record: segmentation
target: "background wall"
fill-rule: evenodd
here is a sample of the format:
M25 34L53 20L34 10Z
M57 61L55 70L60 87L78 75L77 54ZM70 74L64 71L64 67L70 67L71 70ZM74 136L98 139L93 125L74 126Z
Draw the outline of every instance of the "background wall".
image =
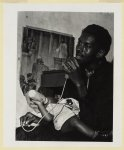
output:
M21 57L21 48L23 31L23 27L27 26L26 25L30 26L44 29L49 30L56 31L64 33L71 34L75 37L75 45L77 44L78 38L80 35L83 28L90 24L97 24L102 26L106 28L109 32L113 40L114 32L114 17L113 13L96 13L68 12L32 12L26 11L28 12L19 12L18 15L18 36L17 34L18 39L17 52L18 50L17 70L17 74L19 78L20 65ZM21 109L25 104L23 103L22 96L21 97L19 96L21 91L17 84L18 89L17 92L17 98L18 96L17 103L17 118L24 113ZM107 60L110 61L112 61L113 57L113 43L112 43L110 52L109 53L107 56ZM27 63L25 58L24 64ZM20 104L21 106L21 108L20 109Z
M21 47L22 41L23 27L28 26L30 26L43 29L56 31L64 33L71 34L75 37L75 46L77 43L78 37L80 36L81 32L81 30L90 24L97 24L107 28L111 35L113 40L113 32L114 28L113 24L114 20L114 17L112 13L91 13L73 12L32 12L26 11L28 12L19 12L18 17L18 61L19 59L18 64L20 64L21 56ZM111 49L108 55L107 54L107 59L110 61L112 61L113 57L113 42L111 48ZM27 59L23 59L23 62L24 66L27 62L28 64ZM27 69L31 70L31 66L29 64L29 68L27 68ZM18 69L20 68L19 66Z

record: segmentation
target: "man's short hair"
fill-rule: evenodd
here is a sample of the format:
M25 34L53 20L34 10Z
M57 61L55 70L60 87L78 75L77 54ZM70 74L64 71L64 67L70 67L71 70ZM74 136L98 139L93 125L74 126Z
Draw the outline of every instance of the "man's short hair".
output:
M89 25L84 29L82 30L82 34L85 32L95 37L97 43L99 44L100 48L104 49L106 53L104 54L107 55L108 51L109 53L111 43L112 41L112 39L107 29L104 28L98 25L94 24L90 25Z

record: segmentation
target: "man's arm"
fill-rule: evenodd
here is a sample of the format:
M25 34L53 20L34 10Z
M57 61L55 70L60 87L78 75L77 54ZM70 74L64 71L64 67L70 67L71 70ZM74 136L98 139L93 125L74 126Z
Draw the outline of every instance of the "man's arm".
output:
M76 86L79 98L80 99L84 99L87 93L86 87L85 87L84 83L78 83L74 85Z

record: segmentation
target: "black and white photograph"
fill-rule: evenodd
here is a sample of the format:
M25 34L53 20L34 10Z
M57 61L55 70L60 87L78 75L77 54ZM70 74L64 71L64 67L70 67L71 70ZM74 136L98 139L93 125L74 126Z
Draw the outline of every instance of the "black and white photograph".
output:
M83 11L80 5L79 9L70 10L64 9L47 10L38 9L34 11L33 9L25 10L25 9L17 11L16 21L17 25L16 32L17 39L16 40L17 47L16 54L16 89L15 112L14 137L16 142L23 141L63 142L73 142L113 143L114 141L116 127L115 122L115 105L117 96L114 92L115 88L115 84L114 79L116 76L115 72L116 60L119 61L115 57L115 38L116 28L115 23L116 15L114 11L107 10L103 11L101 8L91 11L90 9Z
M20 74L20 78L19 80L22 93L27 104L32 110L28 112L20 118L20 127L16 129L16 140L64 141L112 141L113 129L113 49L112 44L114 24L114 17L113 13L103 13L63 12L26 12L18 12L18 29L24 22L25 26L21 29L22 33L18 30L18 34L22 34L22 38L18 39L18 45L21 41ZM112 51L106 59L106 56L110 50ZM75 57L74 54L74 49L75 51ZM36 27L34 24L35 21Z

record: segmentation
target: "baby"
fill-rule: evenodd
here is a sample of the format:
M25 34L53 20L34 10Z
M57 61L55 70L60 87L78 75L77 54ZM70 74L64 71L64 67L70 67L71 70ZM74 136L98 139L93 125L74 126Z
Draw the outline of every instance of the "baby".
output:
M67 132L75 129L89 137L94 138L97 136L97 133L88 127L80 120L78 115L80 111L79 106L79 105L78 101L72 98L69 98L57 100L58 99L48 97L46 98L43 94L39 93L38 92L34 90L30 90L26 95L28 100L30 99L30 107L35 108L34 110L38 113L39 112L40 112L42 116L43 116L45 120L50 121L52 120L54 124L55 129L63 132ZM36 107L31 107L34 106Z

